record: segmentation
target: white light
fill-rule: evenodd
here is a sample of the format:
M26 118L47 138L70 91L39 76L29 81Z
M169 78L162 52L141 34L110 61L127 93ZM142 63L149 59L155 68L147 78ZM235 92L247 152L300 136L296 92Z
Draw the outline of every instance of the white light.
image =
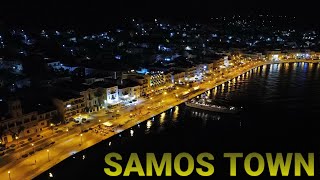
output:
M186 46L185 49L186 50L192 50L190 46Z
M130 135L133 136L134 132L131 128L130 133Z
M153 123L149 120L148 122L147 120L147 129L151 129L150 128L152 124Z
M53 175L52 173L51 173L49 173L49 177L51 177L52 179Z
M72 106L69 104L68 103L67 108L70 108Z

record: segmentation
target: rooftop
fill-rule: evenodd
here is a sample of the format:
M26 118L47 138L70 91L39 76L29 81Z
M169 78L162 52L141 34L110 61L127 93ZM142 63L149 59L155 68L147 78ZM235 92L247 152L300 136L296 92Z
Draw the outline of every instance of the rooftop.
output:
M23 114L26 114L37 111L38 113L39 114L40 114L52 111L57 109L53 106L53 104L51 100L47 98L48 99L42 99L40 100L36 99L32 102L27 99L19 99L21 103L21 106ZM1 101L0 104L0 117L5 117L5 119L11 118L10 117L8 106L8 103L5 101Z
M140 86L140 84L136 82L129 79L123 79L122 82L122 84L118 85L119 90L120 89L128 87L133 87Z
M173 75L178 74L186 71L176 69L174 70L171 71L171 72Z
M67 101L71 99L75 99L83 97L84 96L74 94L72 93L60 92L55 94L54 93L54 97L63 101Z
M108 88L116 86L118 86L114 83L100 81L96 82L95 82L89 86L96 88L99 87L104 88Z
M83 84L79 83L75 83L71 81L63 81L65 82L61 82L57 84L56 85L56 86L64 89L71 90L79 92L85 91L91 87L88 85Z

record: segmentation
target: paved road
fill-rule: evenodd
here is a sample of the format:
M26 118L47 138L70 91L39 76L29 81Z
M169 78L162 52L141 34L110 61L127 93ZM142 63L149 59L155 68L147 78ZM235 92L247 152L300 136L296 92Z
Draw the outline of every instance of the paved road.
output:
M92 119L90 124L84 124L83 129L85 129L106 121L113 122L114 126L123 125L114 132L110 131L106 136L98 136L94 133L90 131L83 134L81 146L79 145L81 141L80 132L81 127L75 128L67 132L63 132L61 136L51 137L50 140L56 143L43 150L37 152L29 157L11 161L0 168L0 174L1 180L8 179L8 171L10 171L11 180L20 179L31 179L73 154L74 152L78 152L99 142L110 137L115 134L133 126L156 115L185 101L186 99L178 98L189 89L181 87L165 94L163 94L147 99L142 99L140 104L121 110L121 115L116 118L110 119L103 110L97 113L90 114L90 118ZM222 75L217 73L211 77L212 81L206 81L205 83L199 84L199 89L196 91L190 90L189 98L194 97L210 89L227 81L252 68L267 63L265 62L254 63L252 62L237 68L233 68L231 72L224 74L224 78L217 78ZM178 99L176 96L177 93Z

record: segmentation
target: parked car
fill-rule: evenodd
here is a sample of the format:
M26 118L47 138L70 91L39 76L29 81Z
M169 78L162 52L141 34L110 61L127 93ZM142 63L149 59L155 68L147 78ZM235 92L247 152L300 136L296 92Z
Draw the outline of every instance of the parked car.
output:
M21 156L24 158L28 157L28 154L25 154Z

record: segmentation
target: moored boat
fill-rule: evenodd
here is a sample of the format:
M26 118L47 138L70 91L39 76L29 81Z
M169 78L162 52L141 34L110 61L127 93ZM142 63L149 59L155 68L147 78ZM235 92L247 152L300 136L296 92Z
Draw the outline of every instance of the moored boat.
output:
M185 102L185 105L189 107L205 110L216 112L227 113L235 113L239 112L239 109L235 107L231 106L230 107L215 105L211 104L207 104L195 102Z

